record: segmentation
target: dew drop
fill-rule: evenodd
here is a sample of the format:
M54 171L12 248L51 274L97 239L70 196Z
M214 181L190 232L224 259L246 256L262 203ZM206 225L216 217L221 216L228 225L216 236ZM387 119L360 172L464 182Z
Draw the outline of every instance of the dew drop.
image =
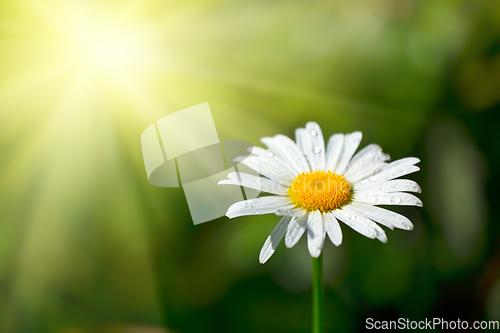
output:
M391 202L391 203L396 204L397 204L401 203L401 199L398 197L392 197Z
M267 155L270 157L274 156L275 155L271 152L270 151Z
M403 169L398 169L399 174L400 173L403 172Z
M349 218L352 220L355 220L356 219L356 215L352 214Z
M315 152L313 153L319 154L321 151L322 150L318 147L314 147L313 151Z
M372 182L374 182L378 180L378 178L374 176L370 176L372 177L369 177L369 181Z
M316 136L317 135L317 131L315 130L311 130L310 133L312 136Z

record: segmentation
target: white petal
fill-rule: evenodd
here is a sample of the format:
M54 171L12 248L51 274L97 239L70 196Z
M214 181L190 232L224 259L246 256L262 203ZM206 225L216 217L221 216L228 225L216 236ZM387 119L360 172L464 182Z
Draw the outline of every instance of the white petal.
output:
M293 170L296 176L297 175L308 170L308 165L306 160L302 152L296 144L289 138L283 135L277 135L273 138L266 137L260 140L265 144L271 149L273 153L282 158Z
M295 131L297 143L301 149L307 160L312 171L322 168L324 171L325 163L325 148L323 136L320 127L316 123L312 122L308 122L305 129L303 128L299 128Z
M273 153L269 150L264 149L260 147L252 146L254 147L250 147L251 149L251 153L256 156L261 156L268 157L272 156Z
M367 146L360 151L353 157L348 166L344 175L349 181L354 182L359 180L363 178L363 174L368 173L385 164L384 162L390 158L388 154L383 153L381 147L374 144L372 144Z
M343 237L341 229L339 224L337 220L334 215L330 212L326 213L324 213L323 216L325 226L325 230L333 244L337 246L341 245Z
M368 213L368 212L359 208L355 205L358 205L358 203L353 203L349 205L350 207L356 214L372 220L381 224L387 227L392 230L393 230L395 226L391 223L387 221L382 219L382 221L372 218L373 215Z
M388 165L386 162L378 161L368 165L362 169L355 172L347 176L345 176L348 181L352 184L356 183L379 172L384 166Z
M293 153L293 160L299 165L301 172L305 172L310 170L310 167L305 156L299 146L291 139L286 136L277 134L274 138L279 141L282 145L287 146L288 146L289 150Z
M363 192L355 190L353 196L352 200L355 202L359 202L368 203L376 205L394 205L417 206L422 207L423 205L422 201L414 195L408 193L400 192L388 193L367 191Z
M326 169L334 172L338 164L343 149L344 143L344 134L335 134L330 137L327 147L326 162Z
M307 231L308 249L312 257L317 258L321 253L323 246L324 242L325 234L322 216L319 211L312 211L309 215L307 226Z
M376 224L375 225L377 229L378 233L376 238L383 243L387 243L388 240L386 235L385 231Z
M415 181L403 179L395 179L397 180L392 180L385 182L381 184L375 185L361 189L357 190L356 189L356 193L375 192L401 192L403 191L408 192L412 192L421 193L421 189L419 185Z
M314 160L311 160L312 150L312 144L309 136L304 128L297 128L295 132L296 142L297 144L300 148L306 158L307 159L310 170L316 170L312 168L314 167Z
M275 251L286 232L289 224L293 218L292 217L284 216L279 222L268 237L260 252L259 258L259 262L262 264L266 262L272 255Z
M359 162L374 155L381 151L382 151L382 149L379 145L373 144L369 144L362 149L354 155L350 162L350 166L354 165Z
M375 237L382 242L385 243L387 242L387 237L384 230L379 226L375 223L369 219L357 213L357 211L353 209L349 206L345 206L343 209L348 215L350 213L350 219L354 221L353 224L358 224L360 225L362 229L369 229L373 228L375 231L376 235ZM351 218L353 216L355 216L355 220Z
M344 223L359 233L369 238L373 239L377 237L377 231L374 225L376 224L372 222L367 219L360 217L357 215L346 211L345 207L341 209L333 210L332 213L336 218Z
M250 156L241 162L241 163L247 166L265 176L279 183L284 182L291 182L294 178L293 174L289 173L287 168L283 166L283 164L278 162L277 160L273 160L269 158L260 157L254 156Z
M278 183L269 179L245 173L236 172L232 172L227 176L231 179L227 179L219 181L219 185L223 184L236 185L254 189L265 192L280 195L287 195L288 193L289 183Z
M402 215L389 210L378 207L368 204L358 203L354 202L350 205L358 210L362 215L375 221L388 227L392 229L394 227L407 230L412 230L413 226L412 222L406 217Z
M420 170L417 166L413 165L420 161L418 158L410 157L408 158L401 159L393 162L384 166L371 176L359 181L353 184L355 189L359 189L364 188L383 183L389 180L400 177L413 172Z
M241 172L237 171L239 172L232 172L228 174L228 178L232 180L238 180L252 182L256 180L253 178L258 178L259 181L264 182L269 185L275 187L283 187L283 190L287 191L291 184L288 182L279 183L267 178L261 177L254 175ZM240 186L244 186L246 185L242 185Z
M311 159L315 161L313 162L314 166L314 170L318 169L321 170L325 170L326 163L326 159L325 144L323 135L320 126L315 122L308 122L305 129L311 140L312 146L312 155Z
M345 135L344 144L342 154L338 163L338 165L334 172L341 175L344 173L354 153L358 147L361 141L362 137L362 132L353 132L353 133Z
M276 215L281 216L288 216L299 217L304 215L308 212L300 208L296 208L298 207L294 208L291 208L283 210L279 209L275 212Z
M307 227L307 223L309 216L308 214L291 221L291 223L289 224L285 238L285 245L289 248L293 247L299 240L303 234Z
M291 202L290 198L286 197L278 196L266 196L237 202L230 206L226 214L227 217L232 218L245 215L259 215L263 214L272 213L279 209L284 210L295 207Z
M266 158L271 158L274 154L269 150L264 149L260 147L252 146L247 148L247 149L250 153L250 157L251 156L254 156ZM233 161L240 163L249 157L249 155L246 155L242 156L237 156Z

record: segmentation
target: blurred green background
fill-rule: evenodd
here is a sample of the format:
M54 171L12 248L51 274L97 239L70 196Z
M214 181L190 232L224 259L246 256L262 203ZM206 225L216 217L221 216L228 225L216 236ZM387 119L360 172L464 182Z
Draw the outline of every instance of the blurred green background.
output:
M388 244L370 240L343 226L344 242L340 248L325 244L326 330L332 332L363 331L366 318L381 320L440 318L448 320L500 320L500 225L493 208L499 206L500 130L498 123L500 92L500 5L493 0L211 1L130 1L1 0L0 5L0 331L76 333L97 332L304 332L310 330L310 260L304 239L290 251L282 244L265 266L258 263L259 250L279 218L271 215L218 220L194 226L181 188L156 188L148 183L142 159L140 134L152 122L189 106L209 101L220 140L245 140L260 146L259 138L280 133L293 137L294 129L311 120L319 122L326 137L338 132L363 131L362 147L375 141L394 159L415 155L421 159L421 171L408 177L422 184L424 208L397 207L416 224L414 231L388 231Z

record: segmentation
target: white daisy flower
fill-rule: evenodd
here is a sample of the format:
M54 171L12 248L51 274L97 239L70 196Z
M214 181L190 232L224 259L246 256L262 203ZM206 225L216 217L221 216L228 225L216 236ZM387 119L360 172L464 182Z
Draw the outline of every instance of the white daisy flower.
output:
M260 173L263 177L242 173L231 173L228 180L222 180L218 184L233 184L259 190L273 195L238 202L230 206L226 214L229 218L247 215L257 215L271 213L283 216L266 241L260 253L259 261L264 264L272 255L283 237L288 248L294 247L306 230L308 248L311 256L315 258L319 257L327 234L334 245L339 246L342 242L342 233L339 221L345 224L366 237L375 238L385 243L387 239L385 232L377 223L390 228L413 229L413 225L409 219L399 214L376 206L377 205L399 205L422 206L421 200L415 196L406 192L421 192L420 186L415 181L396 178L418 171L419 167L415 166L420 160L414 157L404 158L387 164L389 157L377 144L370 144L354 155L362 138L362 132L355 132L348 134L335 134L330 137L325 150L325 142L319 125L314 122L308 122L305 127L296 129L296 142L283 135L277 135L260 139L269 149L254 147L250 156L240 162Z

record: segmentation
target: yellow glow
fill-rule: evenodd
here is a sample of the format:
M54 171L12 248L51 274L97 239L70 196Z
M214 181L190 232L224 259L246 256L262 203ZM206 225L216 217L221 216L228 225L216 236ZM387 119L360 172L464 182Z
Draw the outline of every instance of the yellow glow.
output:
M165 39L164 31L157 27L157 22L150 21L136 5L130 3L115 7L105 3L78 2L59 2L51 8L37 2L30 2L30 8L36 19L29 22L32 26L29 31L37 31L26 35L31 47L37 44L36 50L31 50L30 56L36 68L62 68L59 72L60 78L67 81L63 85L67 87L73 86L75 81L80 88L71 94L88 99L89 92L94 97L96 90L99 94L104 88L125 93L125 96L140 96L144 100L148 99L143 89L150 83L152 78L157 78L164 65L163 47L161 41Z
M128 26L119 25L115 26L105 23L78 21L67 32L68 36L73 42L76 47L72 50L78 58L81 65L85 68L102 73L107 73L112 75L125 74L129 73L139 67L147 65L153 57L153 53L150 47L147 43L148 36L140 31Z
M289 194L294 204L301 208L311 211L318 210L322 212L326 212L340 208L349 202L352 195L352 187L342 175L338 175L329 171L328 172L317 170L318 171L303 173L297 176L292 182L289 190Z

